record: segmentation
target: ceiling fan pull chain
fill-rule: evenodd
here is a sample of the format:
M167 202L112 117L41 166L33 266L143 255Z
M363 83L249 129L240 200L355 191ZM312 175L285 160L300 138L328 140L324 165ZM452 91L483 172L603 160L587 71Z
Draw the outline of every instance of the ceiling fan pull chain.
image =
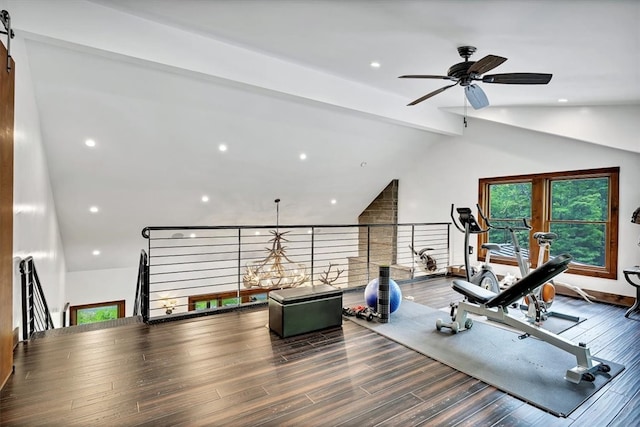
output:
M464 127L467 128L467 99L466 94L464 97L463 95L464 101L464 112L463 119Z

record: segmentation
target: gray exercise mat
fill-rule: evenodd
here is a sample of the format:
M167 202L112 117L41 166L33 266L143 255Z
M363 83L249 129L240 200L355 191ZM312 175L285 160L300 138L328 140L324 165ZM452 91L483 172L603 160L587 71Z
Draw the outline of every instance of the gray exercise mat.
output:
M397 311L391 314L389 323L370 322L352 317L347 318L392 340L465 373L557 416L566 417L599 389L624 369L623 365L595 358L611 366L611 370L608 374L598 373L593 383L583 381L577 385L564 380L565 371L576 366L576 357L536 338L517 339L520 334L485 323L475 322L473 328L453 335L448 328L438 332L435 327L436 319L450 320L447 313L405 300Z

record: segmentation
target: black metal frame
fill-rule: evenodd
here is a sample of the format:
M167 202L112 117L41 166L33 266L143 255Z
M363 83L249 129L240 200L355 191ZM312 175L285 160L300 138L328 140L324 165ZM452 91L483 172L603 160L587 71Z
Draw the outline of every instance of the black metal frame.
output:
M28 340L34 333L55 328L52 319L51 315L35 266L33 258L30 256L20 261L19 267L21 275L22 293L22 330L23 340Z
M133 313L134 317L140 315L145 323L148 322L149 316L149 261L147 253L143 250L141 250L138 273L135 299Z

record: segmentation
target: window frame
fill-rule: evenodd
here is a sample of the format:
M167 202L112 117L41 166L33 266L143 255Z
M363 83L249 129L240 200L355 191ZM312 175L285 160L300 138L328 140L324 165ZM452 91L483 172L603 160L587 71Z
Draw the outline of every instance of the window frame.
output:
M112 306L117 306L117 318L125 318L125 300L118 300L116 301L112 301L72 306L69 308L70 312L70 326L77 325L77 314L79 310Z
M226 291L215 293L192 295L188 297L188 311L199 311L225 307L224 306L223 301L227 299L240 297L241 304L245 304L251 302L251 297L254 295L267 294L267 300L268 298L268 293L272 288L250 288L241 290L239 292L235 290L231 291ZM204 309L196 310L196 302L206 302L208 306ZM210 307L210 301L217 300L217 307ZM273 288L274 289L280 289L278 288Z
M492 215L489 211L489 186L493 184L504 184L530 182L532 186L531 215L529 222L532 227L532 231L548 231L551 223L551 205L551 183L555 181L575 179L608 178L609 182L608 207L607 221L605 221L605 238L608 243L605 247L605 263L604 267L581 265L570 263L567 273L595 277L611 279L617 279L618 251L619 197L619 167L605 168L532 174L485 178L479 178L478 204L490 220ZM539 247L532 237L533 233L529 234L529 253L531 268L536 268ZM491 255L491 262L517 266L516 259ZM487 242L488 234L479 234L478 239L478 247ZM486 256L486 250L480 249L478 253L478 260L484 260ZM479 221L486 226L480 217ZM543 261L547 261L547 255Z

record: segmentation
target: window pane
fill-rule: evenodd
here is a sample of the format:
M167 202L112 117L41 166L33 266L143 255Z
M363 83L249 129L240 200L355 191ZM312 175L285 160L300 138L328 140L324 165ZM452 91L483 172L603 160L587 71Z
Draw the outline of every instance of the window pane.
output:
M210 300L209 303L211 308L215 308L218 307L218 300L216 299L212 300Z
M607 221L608 216L609 182L608 178L602 178L579 179L563 180L555 180L551 182L551 195L552 199L551 214L551 220L605 221Z
M256 294L251 296L250 299L251 302L263 302L267 301L268 297L268 294L266 293L262 293L260 294Z
M532 184L529 182L517 183L493 184L489 185L489 219L494 227L517 227L522 228L524 225L522 221L523 218L529 220L531 216ZM492 229L488 235L488 242L503 245L499 255L509 257L514 257L514 251L515 247L514 238L508 230ZM524 250L523 257L528 258L529 236L529 230L515 231L514 233L519 245Z
M222 300L222 306L235 305L241 304L240 303L240 299L236 297L232 297L234 298L226 298Z
M196 301L195 304L195 310L204 310L208 308L207 305L207 301Z
M83 324L99 322L108 320L117 319L118 311L117 305L113 305L111 306L107 306L90 308L82 309L77 310L77 325Z
M531 218L532 183L528 182L522 183L492 184L489 187L489 214L490 219L510 219Z
M606 230L604 224L582 223L578 224L574 223L570 224L564 223L550 223L550 230L558 235L558 239L556 239L551 247L551 255L556 256L563 253L568 253L574 257L573 262L587 265L600 267L605 266L605 258L606 246L605 242Z

